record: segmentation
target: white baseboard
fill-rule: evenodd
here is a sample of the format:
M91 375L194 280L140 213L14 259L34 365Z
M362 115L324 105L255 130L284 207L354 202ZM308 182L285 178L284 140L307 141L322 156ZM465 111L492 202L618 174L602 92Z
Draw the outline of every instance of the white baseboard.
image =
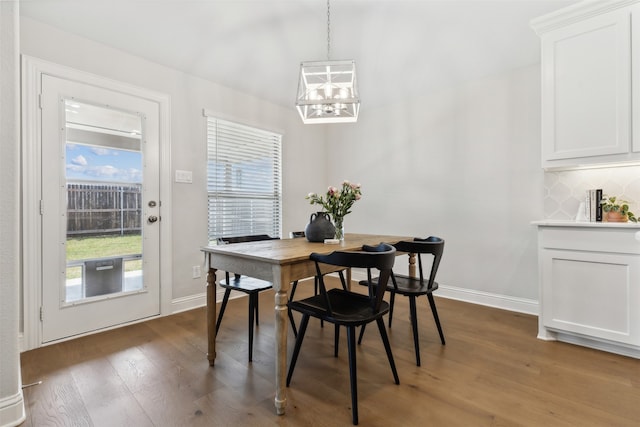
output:
M20 425L26 418L26 414L24 404L24 400L22 391L20 388L19 392L11 396L0 399L0 427L11 427Z
M463 301L471 303L493 307L506 310L538 316L539 312L539 308L538 301L529 299L514 297L455 287L443 285L440 285L438 290L433 294L440 297Z
M560 331L553 331L557 341L559 341L607 352L618 354L629 357L640 359L640 347L622 344L621 343L609 342L603 340L595 339L577 334L567 333Z
M169 314L174 314L185 311L206 306L206 292L192 295L185 297L177 298L171 301L171 310ZM218 288L216 294L216 302L221 302L224 295L224 289ZM232 291L230 299L246 295L240 292Z
M509 296L450 286L440 284L438 289L434 294L434 296L467 302L517 312L538 316L539 311L538 301L534 300ZM353 270L352 276L352 280L362 280L366 279L366 273L361 271Z
M171 309L170 314L175 314L181 312L190 310L201 307L206 306L206 292L202 293L174 299L171 302Z

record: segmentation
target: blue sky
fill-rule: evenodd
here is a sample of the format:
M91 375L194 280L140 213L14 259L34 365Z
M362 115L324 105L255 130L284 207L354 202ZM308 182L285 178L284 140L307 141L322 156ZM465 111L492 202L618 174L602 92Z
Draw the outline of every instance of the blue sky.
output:
M67 143L65 156L66 158L66 174L67 180L83 180L107 182L127 182L138 183L142 182L142 156L140 152L124 150L73 143Z

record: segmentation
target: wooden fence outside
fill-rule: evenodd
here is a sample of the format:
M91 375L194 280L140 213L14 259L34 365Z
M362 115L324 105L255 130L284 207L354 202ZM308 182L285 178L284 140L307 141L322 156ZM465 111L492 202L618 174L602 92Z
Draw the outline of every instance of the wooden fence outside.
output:
M142 184L112 184L90 183L77 183L67 182L67 235L86 235L123 234L137 233L141 232L142 204Z

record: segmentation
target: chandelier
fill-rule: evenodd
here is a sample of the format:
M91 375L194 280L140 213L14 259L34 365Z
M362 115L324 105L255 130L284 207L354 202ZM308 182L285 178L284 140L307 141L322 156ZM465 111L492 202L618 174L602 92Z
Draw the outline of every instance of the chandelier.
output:
M320 123L336 123L357 122L360 104L356 81L355 60L330 60L330 7L329 0L327 0L327 61L309 61L301 63L296 104L296 108L305 124Z

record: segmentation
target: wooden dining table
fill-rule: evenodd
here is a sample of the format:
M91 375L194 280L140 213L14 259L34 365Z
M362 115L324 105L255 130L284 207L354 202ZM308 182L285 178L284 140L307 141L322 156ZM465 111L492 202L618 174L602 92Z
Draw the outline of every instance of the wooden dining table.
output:
M215 359L216 315L216 271L219 270L242 274L271 282L275 292L275 300L276 378L275 405L277 414L281 415L285 413L286 402L287 330L288 326L287 303L290 284L294 281L316 276L315 263L309 259L311 253L329 253L336 250L359 250L364 245L376 245L382 242L393 244L403 240L412 240L412 237L368 234L346 234L344 239L337 244L329 244L310 242L303 238L272 240L209 246L203 247L207 265L207 314L208 348L207 356L210 366L214 366ZM409 274L415 277L415 254L409 254ZM322 272L332 272L335 267L326 266L327 270ZM350 282L351 272L347 271L348 284Z

